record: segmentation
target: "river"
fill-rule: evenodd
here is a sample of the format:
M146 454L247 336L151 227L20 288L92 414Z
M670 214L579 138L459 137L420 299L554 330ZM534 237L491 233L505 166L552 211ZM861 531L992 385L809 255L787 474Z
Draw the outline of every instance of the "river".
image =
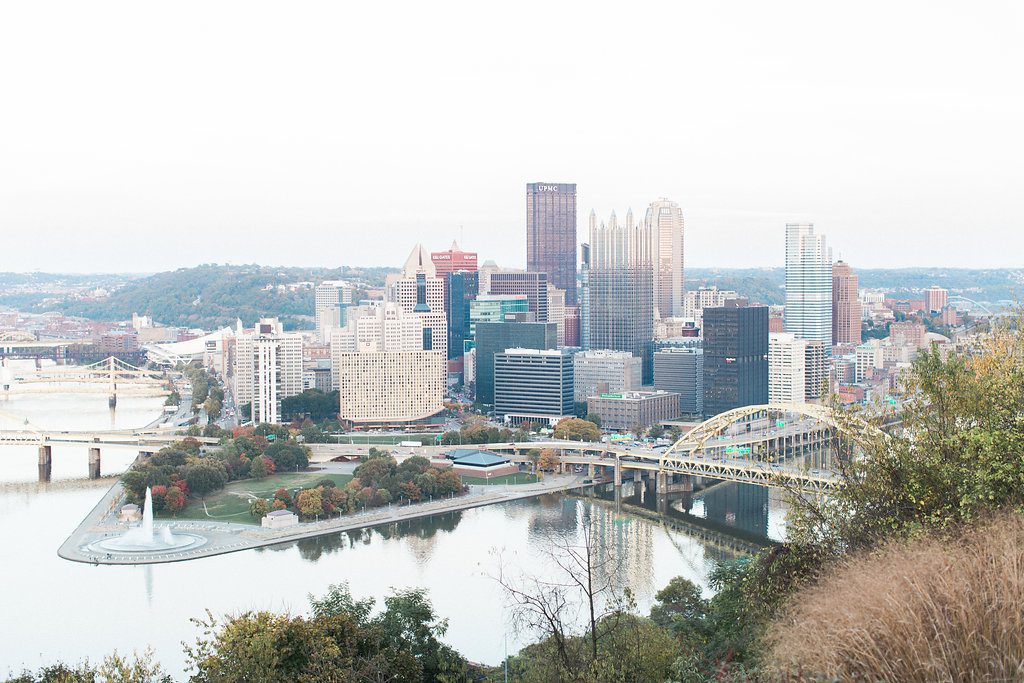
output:
M0 675L57 661L97 660L114 649L125 652L153 647L158 660L178 679L184 677L183 641L193 641L197 631L190 619L204 616L206 608L218 615L258 609L305 612L308 594L321 595L330 584L348 581L355 596L382 599L392 587L427 587L437 613L450 622L445 640L471 660L497 664L505 654L533 638L509 631L502 590L494 578L500 568L537 574L548 569L542 551L552 534L577 538L585 515L594 519L602 545L617 548L623 561L621 581L634 590L640 610L647 611L657 591L676 575L684 575L707 589L707 576L715 561L738 555L727 541L732 536L754 542L781 538L785 509L777 497L757 487L721 483L676 501L666 515L658 515L648 495L640 508L587 496L554 495L460 512L378 528L187 562L148 566L93 566L66 561L56 556L57 548L108 489L111 481L87 481L87 453L83 447L54 447L51 484L37 484L36 448L4 446L0 447L0 517L2 521L2 620L0 624ZM34 426L62 430L139 427L152 421L162 411L161 399L123 397L112 415L103 396L53 394L0 401L0 411L29 419ZM103 452L103 475L117 474L135 457L129 450ZM706 519L705 527L725 534L695 532L684 510ZM628 485L626 502L641 503ZM0 429L14 426L9 418L0 420Z

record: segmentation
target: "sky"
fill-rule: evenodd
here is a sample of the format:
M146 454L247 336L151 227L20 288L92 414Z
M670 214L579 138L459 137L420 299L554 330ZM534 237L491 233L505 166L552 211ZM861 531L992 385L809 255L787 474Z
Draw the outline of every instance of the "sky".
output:
M853 267L1021 267L1024 250L1024 40L1024 6L1017 2L871 1L852 3L682 0L662 3L538 2L262 2L75 2L11 2L0 4L0 271L151 272L214 262L323 266L401 264L417 241L436 251L459 239L463 247L508 267L525 265L525 183L577 182L579 238L585 242L589 212L642 215L649 201L666 196L684 207L687 265L706 267L781 267L786 222L812 222Z

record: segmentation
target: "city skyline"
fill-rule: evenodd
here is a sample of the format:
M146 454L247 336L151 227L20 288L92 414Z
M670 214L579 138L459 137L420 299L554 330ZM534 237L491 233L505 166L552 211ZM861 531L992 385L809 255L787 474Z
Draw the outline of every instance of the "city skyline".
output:
M969 5L948 0L705 3L515 2L274 3L263 0L164 3L2 3L0 11L0 402L0 495L11 558L0 575L13 599L0 638L0 679L13 683L59 680L266 680L525 681L1018 680L1024 668L1019 563L1024 537L1024 398L1022 175L1024 96L1014 64L1024 63L1024 4L1003 0Z
M690 3L626 13L607 7L543 7L541 26L529 21L530 5L492 17L504 30L487 30L488 15L466 8L407 7L398 26L377 7L340 8L324 4L287 17L249 4L204 8L204 20L125 3L90 9L70 2L50 11L29 2L5 8L0 28L0 59L19 68L4 70L0 82L13 106L0 110L0 223L6 233L0 271L155 272L212 261L280 265L387 265L389 244L461 245L514 267L525 266L523 186L539 179L576 183L578 215L632 207L636 214L661 195L679 203L687 222L687 267L763 267L782 263L776 232L785 223L815 222L858 268L947 265L949 242L956 242L956 263L968 267L1018 267L1024 211L1012 192L1024 141L1017 123L1024 112L1024 96L1008 87L1023 56L1020 9L1010 4L965 8L912 1L895 6L867 3L849 16L816 4L726 7ZM648 39L625 53L595 54L592 35L646 35ZM298 242L271 251L257 235L294 234L325 248L308 249ZM639 123L626 107L654 91L661 99ZM518 35L536 31L538 48L523 55ZM592 103L611 91L617 95L607 107ZM350 39L336 40L338 26L349 27ZM165 249L160 244L190 244L194 249ZM268 50L265 35L281 37Z

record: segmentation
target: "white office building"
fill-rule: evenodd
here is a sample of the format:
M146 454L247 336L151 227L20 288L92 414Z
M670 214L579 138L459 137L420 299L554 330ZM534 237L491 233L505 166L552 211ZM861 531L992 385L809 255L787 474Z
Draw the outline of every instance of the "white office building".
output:
M548 301L547 306L547 321L556 323L557 327L557 345L560 347L565 346L565 311L566 291L548 283L547 288Z
M260 319L252 330L243 330L240 324L236 333L234 367L234 398L237 406L250 405L253 423L267 422L272 423L281 421L280 406L281 399L301 393L303 389L303 342L302 335L285 333L278 318Z
M769 403L806 403L806 351L808 342L789 333L770 333L769 338Z
M703 310L707 308L716 308L724 306L726 301L739 298L737 292L729 290L719 290L715 285L687 291L683 298L683 309L682 318L692 319L697 327L703 327Z
M429 255L421 245L417 244L408 258L401 273L388 274L386 281L386 295L388 301L396 303L403 311L421 319L424 330L422 350L439 350L447 359L447 322L444 305L444 279L436 276L436 269Z
M784 322L786 332L811 341L820 341L830 352L832 341L832 257L824 235L815 234L813 224L787 224L786 229L786 267L785 282L786 288Z
M857 346L855 350L855 382L860 383L872 377L875 371L884 368L885 356L882 343L878 340L874 339Z
M355 424L384 424L397 425L422 421L443 410L446 358L443 349L424 349L424 321L422 317L407 312L395 301L373 306L362 306L350 309L346 326L333 332L331 338L332 384L340 392L339 418Z
M331 329L340 327L344 322L342 315L342 308L352 304L352 289L345 281L324 281L315 287L314 293L315 301L315 327L318 338L323 342L329 341Z

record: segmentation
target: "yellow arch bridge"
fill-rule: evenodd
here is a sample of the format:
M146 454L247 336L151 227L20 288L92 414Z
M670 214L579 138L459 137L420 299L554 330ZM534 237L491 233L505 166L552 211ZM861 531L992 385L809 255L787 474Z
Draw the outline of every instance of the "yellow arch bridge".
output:
M872 440L887 438L885 432L858 416L845 412L837 414L827 407L814 404L768 404L742 407L713 417L695 427L665 449L599 443L556 441L485 445L487 449L515 454L517 460L522 460L524 450L550 448L558 451L562 465L586 465L593 476L602 468L613 468L614 483L620 484L624 470L658 474L659 480L672 475L689 475L782 488L809 493L823 493L842 485L839 467L843 459L854 457Z

